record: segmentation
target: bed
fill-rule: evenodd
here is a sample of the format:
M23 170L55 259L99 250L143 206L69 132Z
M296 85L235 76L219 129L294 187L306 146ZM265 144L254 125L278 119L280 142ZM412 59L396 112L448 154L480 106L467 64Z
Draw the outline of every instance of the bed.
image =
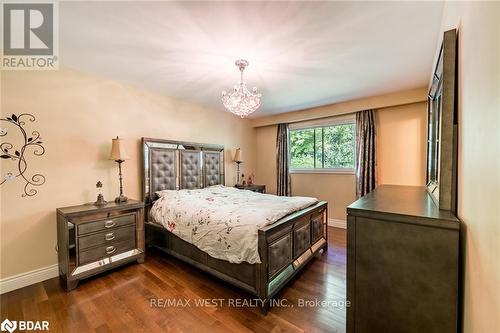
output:
M260 220L262 216L255 214L255 236L257 259L253 256L240 258L217 258L217 253L210 255L187 239L185 235L172 229L171 220L167 219L163 225L158 221L160 200L164 201L162 207L167 207L168 201L179 196L176 191L185 195L204 195L208 193L217 200L222 196L227 195L238 196L232 191L239 191L242 195L244 190L225 188L224 147L220 145L193 143L147 138L142 138L143 158L143 198L146 205L146 244L148 248L153 247L188 263L248 292L262 300L261 311L266 314L272 297L319 252L327 249L327 203L323 201L312 202L309 206L303 201L304 207L269 223ZM256 198L254 200L286 200L278 197ZM270 196L248 191L248 196ZM199 222L194 218L193 224Z

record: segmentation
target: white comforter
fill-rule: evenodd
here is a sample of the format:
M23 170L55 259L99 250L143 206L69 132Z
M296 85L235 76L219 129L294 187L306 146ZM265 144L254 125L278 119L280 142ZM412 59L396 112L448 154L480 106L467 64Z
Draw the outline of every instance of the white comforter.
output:
M317 198L301 197L281 197L273 195L257 193L219 185L203 189L191 190L167 190L158 192L159 198L154 204L151 210L151 215L155 221L182 239L196 246L213 257L235 263L247 262L252 264L261 262L258 251L258 228L271 224L291 213L309 206L317 202Z

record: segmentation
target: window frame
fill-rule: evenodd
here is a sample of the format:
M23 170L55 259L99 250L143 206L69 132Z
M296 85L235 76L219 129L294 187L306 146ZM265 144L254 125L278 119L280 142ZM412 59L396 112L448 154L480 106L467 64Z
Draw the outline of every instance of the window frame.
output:
M291 151L290 132L296 130L303 130L329 127L348 124L354 124L354 134L356 134L356 120L354 116L351 117L345 118L338 120L321 121L315 124L312 124L308 122L303 123L291 124L288 131L288 163L290 167L289 170L290 174L346 174L351 175L355 174L355 168L357 159L356 148L356 135L354 135L353 145L354 153L354 168L292 168L291 163ZM315 159L316 147L316 141L314 137L314 149L313 153Z

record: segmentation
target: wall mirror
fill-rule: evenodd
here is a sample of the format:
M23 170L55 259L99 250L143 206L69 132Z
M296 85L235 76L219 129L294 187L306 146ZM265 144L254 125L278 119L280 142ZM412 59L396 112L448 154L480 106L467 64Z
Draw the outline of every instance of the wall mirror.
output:
M438 201L439 199L439 175L440 163L439 159L440 155L441 114L442 100L442 47L441 49L436 69L433 75L431 87L430 86L428 97L428 107L427 144L427 187L430 194Z
M456 30L451 30L444 33L443 41L433 75L428 95L427 151L427 189L433 199L440 209L456 212L456 183L458 124L456 105L455 101L457 88L456 81Z

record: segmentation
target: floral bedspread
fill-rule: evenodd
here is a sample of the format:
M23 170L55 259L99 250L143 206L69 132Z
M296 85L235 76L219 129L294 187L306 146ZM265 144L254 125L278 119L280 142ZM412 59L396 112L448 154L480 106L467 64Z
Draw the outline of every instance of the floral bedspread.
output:
M167 190L158 192L159 198L154 204L151 210L151 216L155 222L160 224L182 239L196 246L213 257L235 263L247 262L252 264L261 262L258 251L258 229L275 222L286 215L314 204L319 200L315 198L303 197L282 197L268 194L264 194L217 185L203 189L191 190Z

